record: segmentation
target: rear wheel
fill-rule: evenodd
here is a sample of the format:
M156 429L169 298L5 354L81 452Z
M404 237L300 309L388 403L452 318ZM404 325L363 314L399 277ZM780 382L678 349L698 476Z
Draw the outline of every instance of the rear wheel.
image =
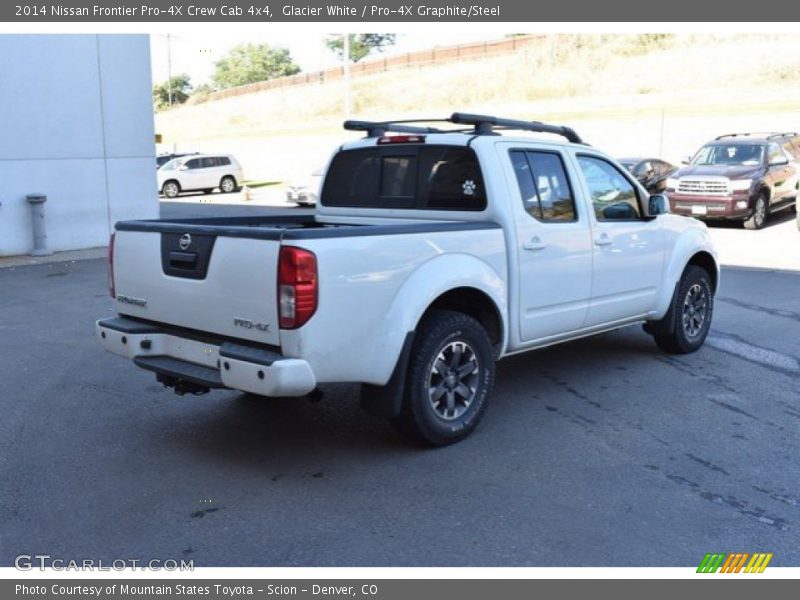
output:
M236 189L236 180L231 176L226 176L221 179L220 184L220 188L221 192L226 193L233 193Z
M174 198L178 196L180 192L180 186L177 181L171 180L166 182L165 182L162 188L162 193L165 197L170 198Z
M392 422L396 429L405 435L433 446L443 446L462 440L474 430L484 413L494 381L495 363L489 336L478 321L462 313L442 310L433 312L419 328L410 360L401 412Z
M768 200L765 193L761 192L757 198L753 213L749 218L744 221L744 228L751 230L757 230L763 228L766 224L768 213Z
M713 314L713 294L710 278L706 270L695 265L689 265L684 272L680 283L675 293L667 319L671 320L672 333L658 333L654 335L655 343L666 352L676 354L684 354L694 352L702 346L708 334Z

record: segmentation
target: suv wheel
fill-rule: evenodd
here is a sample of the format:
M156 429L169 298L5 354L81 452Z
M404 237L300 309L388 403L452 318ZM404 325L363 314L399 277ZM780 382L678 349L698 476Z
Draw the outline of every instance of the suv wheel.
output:
M484 413L494 381L495 363L490 339L484 328L474 319L462 313L442 310L433 312L419 328L410 360L401 412L392 422L396 429L405 435L433 446L443 446L462 440L474 430Z
M766 194L762 191L757 198L752 216L744 221L744 227L749 230L757 230L763 228L766 223L768 214L768 202Z
M236 180L231 176L226 176L221 179L220 184L220 188L221 192L226 193L233 193L236 189Z
M713 314L713 294L709 274L703 268L690 264L685 270L679 285L672 300L670 311L667 316L672 329L672 333L666 334L655 334L654 338L657 345L666 352L676 354L687 354L695 351L702 346L708 334Z
M164 183L162 190L163 195L168 198L174 198L178 196L180 192L180 186L177 181L171 180Z

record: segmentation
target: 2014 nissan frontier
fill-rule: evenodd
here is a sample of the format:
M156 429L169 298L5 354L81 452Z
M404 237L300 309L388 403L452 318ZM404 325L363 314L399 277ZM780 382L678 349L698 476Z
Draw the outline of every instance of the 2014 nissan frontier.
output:
M586 144L568 127L461 113L440 121L345 122L346 129L365 132L365 138L343 144L327 166L315 215L130 221L117 223L109 251L110 290L118 316L98 321L95 329L105 348L156 374L159 381L182 394L225 388L263 396L301 396L315 393L320 383L360 382L362 406L387 418L403 433L435 446L454 443L473 431L486 410L493 384L497 359L641 322L661 349L673 353L692 353L703 344L710 326L720 274L716 254L704 223L670 214L665 196L651 196L613 159ZM498 132L521 131L512 137Z

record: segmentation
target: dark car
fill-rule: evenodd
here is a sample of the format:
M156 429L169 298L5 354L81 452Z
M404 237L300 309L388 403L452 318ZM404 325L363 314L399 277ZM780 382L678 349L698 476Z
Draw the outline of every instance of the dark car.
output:
M773 133L769 134L740 133L721 136L706 144L682 167L668 179L666 193L669 198L672 212L704 219L726 219L743 221L746 229L760 229L766 224L769 214L795 205L800 189L800 136L796 133Z
M661 159L655 158L633 158L629 157L618 159L618 162L624 167L652 194L661 193L666 189L666 179L679 168Z
M173 153L163 154L156 157L156 165L157 169L164 165L172 159L197 154L197 152L190 153Z

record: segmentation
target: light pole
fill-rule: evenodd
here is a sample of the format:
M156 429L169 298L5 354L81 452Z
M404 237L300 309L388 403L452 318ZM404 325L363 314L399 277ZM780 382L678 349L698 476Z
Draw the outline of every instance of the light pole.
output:
M344 83L344 110L346 120L350 117L351 108L350 91L350 42L349 33L345 33L343 37L343 53L344 65L343 69Z
M171 60L171 34L166 34L167 50L167 56L168 78L167 84L168 86L168 108L171 109L173 95L172 91Z

